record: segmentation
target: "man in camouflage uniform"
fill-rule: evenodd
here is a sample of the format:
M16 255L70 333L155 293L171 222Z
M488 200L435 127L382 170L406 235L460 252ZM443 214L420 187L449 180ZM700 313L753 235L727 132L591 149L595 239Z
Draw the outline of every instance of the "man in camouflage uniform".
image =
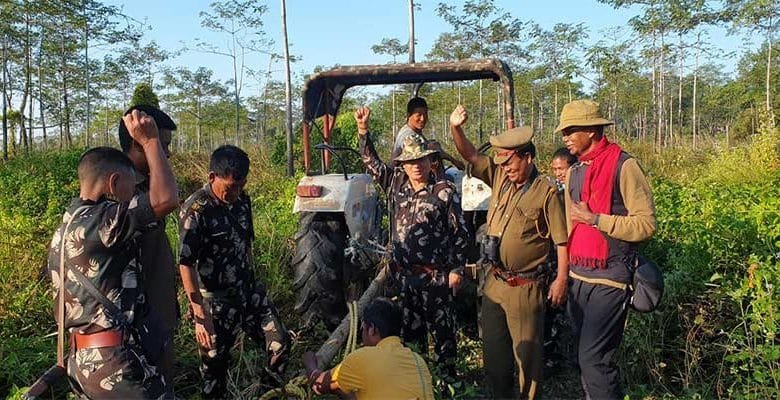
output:
M163 219L154 228L146 232L140 239L140 261L146 284L148 304L151 312L147 316L147 323L158 326L161 332L160 340L162 347L159 358L158 368L168 383L173 384L174 344L174 335L179 319L179 311L177 299L176 270L174 256L166 232L165 220ZM124 122L120 120L118 135L121 149L132 161L136 171L136 194L149 193L149 166L142 150L137 142L133 141ZM176 124L166 113L152 106L136 105L127 110L125 114L138 110L142 111L153 118L159 130L159 138L166 156L170 155L170 146L172 139L172 131L177 129Z
M434 361L442 370L444 374L454 378L454 364L456 355L454 302L453 294L461 284L467 244L467 232L461 209L459 196L454 185L443 178L437 180L431 170L431 156L438 152L427 149L425 140L419 134L411 134L405 139L402 151L394 160L402 165L394 169L380 160L368 135L370 109L363 107L354 112L358 128L360 153L366 167L390 198L392 215L391 229L392 266L394 278L400 285L400 302L404 310L404 320L402 336L407 343L418 343L423 354L427 348L427 332L432 335L434 342Z
M535 148L532 142L533 132L530 127L514 128L490 138L490 142L497 152L493 158L481 154L465 136L462 126L468 118L465 108L459 104L450 116L451 133L457 149L463 158L473 166L472 175L493 187L487 219L486 246L483 256L490 269L483 289L482 312L483 354L487 383L495 398L514 397L514 379L518 380L521 398L535 398L541 388L544 314L545 310L545 285L542 279L545 273L545 264L550 254L550 240L555 241L557 257L557 278L550 286L547 297L553 306L560 306L565 302L568 274L565 213L553 179L539 174L534 164Z
M210 398L225 398L226 377L230 359L230 349L234 344L240 328L257 343L262 343L269 354L269 366L279 372L290 347L289 333L279 319L276 310L267 295L265 286L254 278L252 247L254 235L250 197L243 191L249 169L248 155L236 146L224 145L213 152L210 162L209 182L187 199L181 211L180 242L180 271L184 288L190 302L201 361L202 389L204 396Z
M65 321L59 321L70 334L71 352L67 361L67 369L77 394L89 398L173 398L172 388L157 370L155 364L160 348L158 327L145 323L148 310L139 260L139 238L178 206L177 188L152 118L136 110L123 117L130 134L143 150L150 169L150 192L134 194L135 180L133 164L122 152L108 147L95 148L83 153L78 168L80 194L70 205L51 242L48 266L55 288L61 285L60 268L65 270Z

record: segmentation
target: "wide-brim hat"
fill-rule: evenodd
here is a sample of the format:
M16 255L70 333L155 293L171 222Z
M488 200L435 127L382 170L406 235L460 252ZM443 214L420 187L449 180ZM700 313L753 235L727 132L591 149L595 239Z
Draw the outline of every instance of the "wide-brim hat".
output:
M496 152L494 159L494 163L501 165L510 159L516 150L520 150L531 142L534 134L532 128L525 126L510 129L501 134L490 137L490 144L495 148Z
M599 103L591 100L575 100L564 105L561 112L559 124L555 131L556 133L573 126L584 126L582 127L612 125L614 122L603 117L600 111Z
M404 139L401 153L393 161L402 162L412 161L440 152L437 150L428 149L426 141L424 137L417 133L412 133Z

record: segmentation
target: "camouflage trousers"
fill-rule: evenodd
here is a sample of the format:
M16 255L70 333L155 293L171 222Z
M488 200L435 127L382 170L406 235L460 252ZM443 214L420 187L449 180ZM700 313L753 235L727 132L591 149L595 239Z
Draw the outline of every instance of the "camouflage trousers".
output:
M82 349L71 353L68 359L68 375L74 383L74 390L80 398L97 399L174 399L172 386L167 384L155 366L150 363L140 347L132 344L127 344L122 346Z
M408 274L401 271L393 275L400 287L399 302L403 309L403 317L402 336L406 344L416 344L419 348L421 354L427 354L428 346L427 333L431 334L434 344L434 355L433 360L446 374L452 372L456 357L456 330L454 301L452 293L448 285L448 277L446 273L440 272L433 274Z
M216 338L216 349L210 350L199 346L199 353L201 361L200 369L203 380L202 392L205 398L225 398L227 373L231 359L230 350L235 343L237 336L241 330L259 345L263 345L269 356L269 366L279 371L290 349L290 338L289 333L279 318L276 308L267 296L265 287L258 283L252 291L245 293L242 299L236 299L213 297L208 299L209 309L213 319Z

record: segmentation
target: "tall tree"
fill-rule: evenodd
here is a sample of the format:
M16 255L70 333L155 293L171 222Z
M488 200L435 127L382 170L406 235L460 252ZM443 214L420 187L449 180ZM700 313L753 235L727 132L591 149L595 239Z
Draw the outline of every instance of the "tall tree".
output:
M393 64L395 64L398 56L407 53L409 47L403 45L399 39L393 38L383 38L379 44L372 45L371 49L376 54L385 54L391 56ZM392 106L392 127L394 136L398 131L398 127L396 121L396 88L393 84L391 88Z
M220 48L204 42L199 42L198 46L201 50L230 58L232 63L235 107L235 144L240 145L240 99L243 83L244 65L245 57L248 52L259 51L266 47L270 47L272 41L266 38L262 28L263 24L262 17L268 8L258 0L220 0L211 3L209 11L203 11L199 13L202 26L210 30L224 34L229 37L229 42L225 48Z
M753 32L760 32L764 37L764 41L767 48L766 56L765 95L765 109L767 113L772 113L771 93L771 74L772 66L774 34L780 27L780 2L776 0L725 0L724 9L724 15L727 19L731 20L735 27L741 28Z
M176 109L186 113L195 120L195 137L196 149L199 153L202 149L202 129L207 116L204 109L212 103L214 98L226 96L227 92L222 84L212 79L213 71L204 67L199 67L195 72L185 68L180 68L166 74L165 81L168 86L176 88L177 92L166 100Z
M481 57L494 57L503 59L511 63L527 53L518 44L522 30L522 22L496 5L494 0L466 0L459 11L454 4L438 3L436 13L452 26L456 35L451 37L461 39L467 44L458 48L473 49L475 55ZM478 140L482 143L484 110L483 103L483 83L480 79L478 119ZM504 123L499 120L515 116L500 116L500 106L497 115L499 115L496 128L501 129ZM497 87L496 96L497 105L501 103L501 92Z

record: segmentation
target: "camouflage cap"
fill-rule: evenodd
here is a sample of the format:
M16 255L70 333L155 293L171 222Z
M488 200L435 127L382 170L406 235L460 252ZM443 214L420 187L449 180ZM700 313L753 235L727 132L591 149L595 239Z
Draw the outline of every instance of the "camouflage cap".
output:
M490 142L493 147L496 148L496 154L494 157L494 162L499 165L504 163L512 157L513 152L500 151L503 150L516 150L528 145L531 141L534 134L532 128L525 126L510 129L501 134L490 137Z
M556 133L573 126L579 126L584 127L610 125L614 124L613 121L603 118L599 108L599 103L591 100L575 100L564 105L561 112L559 124L555 131Z
M394 161L403 162L416 160L438 152L437 150L428 149L425 138L421 135L413 132L404 139L402 150L399 156L394 159Z

